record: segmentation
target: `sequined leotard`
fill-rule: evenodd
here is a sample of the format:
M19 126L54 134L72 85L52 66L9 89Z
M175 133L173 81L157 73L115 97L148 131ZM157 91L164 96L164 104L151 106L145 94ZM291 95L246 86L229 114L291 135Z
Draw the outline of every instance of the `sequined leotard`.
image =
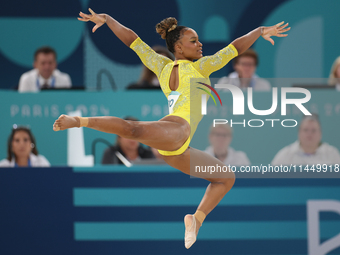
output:
M134 50L142 61L144 65L156 74L159 80L161 88L168 100L169 106L169 115L179 116L187 121L191 128L191 132L186 142L177 151L168 151L158 150L161 155L181 155L188 147L191 139L196 130L198 124L202 118L201 109L201 100L202 96L201 95L206 93L196 87L201 87L208 88L196 82L199 81L210 85L209 78L210 74L224 67L230 60L238 55L236 48L231 44L211 56L202 57L195 62L188 60L177 60L178 67L179 85L176 91L172 91L169 86L170 76L175 63L165 56L158 54L138 37L129 47Z

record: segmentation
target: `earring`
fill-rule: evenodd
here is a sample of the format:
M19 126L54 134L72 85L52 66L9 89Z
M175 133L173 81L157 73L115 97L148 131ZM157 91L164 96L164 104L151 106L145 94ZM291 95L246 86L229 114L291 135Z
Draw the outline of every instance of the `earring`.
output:
M33 149L35 147L34 143L31 143L31 148Z

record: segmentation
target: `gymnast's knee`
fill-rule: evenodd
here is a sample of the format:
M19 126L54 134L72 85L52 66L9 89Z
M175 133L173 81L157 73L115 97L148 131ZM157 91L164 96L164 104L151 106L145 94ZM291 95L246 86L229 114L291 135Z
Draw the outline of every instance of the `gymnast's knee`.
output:
M230 189L234 186L236 179L235 173L231 172L230 173L231 176L227 178L226 177L226 181L225 186L226 186Z
M224 178L218 180L217 183L219 183L223 185L225 188L227 193L233 186L234 186L236 178L235 174L232 172L231 171L228 175L228 177Z

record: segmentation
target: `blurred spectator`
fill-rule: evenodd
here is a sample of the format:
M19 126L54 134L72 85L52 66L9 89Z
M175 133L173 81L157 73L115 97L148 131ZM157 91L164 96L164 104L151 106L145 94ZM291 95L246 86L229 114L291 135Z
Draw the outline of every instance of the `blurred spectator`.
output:
M127 87L128 90L133 89L161 89L160 84L156 75L156 74L149 69L145 66L143 65L142 73L138 82L131 84ZM160 46L155 46L151 48L159 54L160 54L173 60L174 60L174 56L168 51L166 47Z
M116 144L106 149L104 152L102 160L102 164L124 164L117 155L117 153L120 154L130 162L132 163L137 162L142 160L140 159L151 158L156 158L150 148L146 148L137 141L121 137L117 135ZM138 119L131 117L126 117L125 120L134 121L138 121Z
M157 149L153 148L151 148L153 154L155 158L153 161L154 164L167 164L164 160L162 156Z
M271 163L273 165L281 165L300 164L304 165L311 164L340 164L340 155L338 149L328 144L321 141L322 136L321 127L319 120L317 115L313 114L313 115L304 117L300 124L298 136L298 141L295 142L285 147L278 152Z
M151 148L152 151L155 157L156 158L162 160L163 160L162 156L157 149L153 148Z
M43 156L38 154L36 143L33 135L29 129L25 127L19 127L17 128L13 128L12 132L9 137L8 142L7 154L7 158L0 161L0 167L50 167L49 161Z
M336 86L336 89L340 91L340 55L334 62L332 66L329 78L329 85L334 86Z
M227 124L222 124L224 125L211 126L210 131L209 138L210 146L206 148L205 152L217 158L221 161L226 165L239 166L245 166L251 164L247 156L244 152L240 151L236 151L231 147L229 146L232 140L232 131L231 127Z
M34 61L33 65L34 69L23 74L20 78L18 92L36 92L42 89L59 88L70 88L72 85L70 77L68 74L60 72L57 68L57 58L56 53L53 48L47 47L41 47L35 52L34 57Z
M229 84L237 86L243 89L247 89L245 88L251 87L255 90L260 91L270 91L271 87L270 83L266 80L259 77L256 73L256 69L259 62L257 53L252 49L247 49L244 53L237 57L233 60L233 64L234 72L230 73L228 77L223 77L219 79L218 84Z

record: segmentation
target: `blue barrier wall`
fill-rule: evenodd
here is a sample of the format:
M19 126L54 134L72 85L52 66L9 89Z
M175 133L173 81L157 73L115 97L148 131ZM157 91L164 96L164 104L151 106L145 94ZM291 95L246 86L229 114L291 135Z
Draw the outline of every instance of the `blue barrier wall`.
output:
M307 221L308 210L307 201L316 200L320 201L331 200L340 203L340 179L237 179L234 187L207 218L200 230L197 243L189 250L184 249L184 233L183 216L188 213L193 213L204 193L207 181L191 178L170 167L164 166L148 166L127 168L123 167L97 167L93 168L7 169L0 169L1 237L0 254L117 254L274 254L307 254L308 238L314 231ZM323 242L339 234L340 226L339 214L325 210L319 213L320 239ZM339 243L334 246L333 251L326 254L340 254Z

